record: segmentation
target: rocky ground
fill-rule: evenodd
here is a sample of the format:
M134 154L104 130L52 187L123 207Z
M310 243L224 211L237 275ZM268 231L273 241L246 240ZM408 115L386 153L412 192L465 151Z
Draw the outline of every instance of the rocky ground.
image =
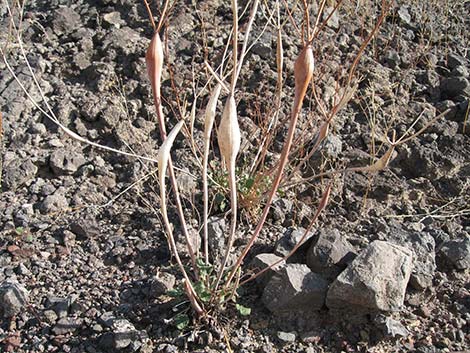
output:
M231 306L218 319L218 329L208 330L194 323L179 331L172 320L181 308L167 294L181 279L171 259L160 221L153 163L96 149L72 139L47 118L31 100L47 111L14 37L4 1L0 9L2 47L8 42L7 59L31 99L13 78L4 62L0 63L0 100L3 126L1 131L0 258L0 352L331 352L461 352L470 350L470 183L469 104L470 88L469 1L396 1L377 37L367 49L358 67L358 91L333 122L332 131L320 154L313 156L301 170L303 178L327 169L369 165L372 155L383 155L383 133L395 128L399 138L420 114L423 118L412 129L416 132L441 111L450 110L420 135L397 147L388 168L380 173L344 173L336 177L330 203L297 255L256 282L243 287L239 302L253 310L249 316L241 316ZM144 57L152 32L143 3L126 0L90 1L26 0L20 29L25 51L51 110L64 125L93 142L155 158L160 141ZM203 64L205 54L211 63L219 62L231 24L229 1L194 1L179 1L171 10L166 38L168 50L164 81L165 112L171 127L192 106L194 86L200 90L207 79ZM325 107L331 106L335 87L378 15L375 2L361 1L343 6L314 43L316 63L314 86ZM264 116L272 105L276 81L275 30L269 25L249 54L239 84L239 111L244 143L239 165L246 165L256 151ZM266 228L244 265L262 267L286 254L302 235L311 218L327 180L314 180L282 190L277 197ZM200 204L198 172L188 141L181 138L175 144L174 159L178 167L191 173L177 173L191 229L197 234ZM288 114L292 99L292 65L302 43L289 20L283 36L286 80L281 117ZM223 195L216 195L210 226L214 254L228 226ZM241 210L238 248L244 245L259 211L252 205ZM316 121L319 110L312 96L307 101L301 127ZM201 131L201 115L209 93L204 90L196 106L196 131ZM280 129L269 155L277 156L286 129ZM253 31L259 36L268 16L260 16Z

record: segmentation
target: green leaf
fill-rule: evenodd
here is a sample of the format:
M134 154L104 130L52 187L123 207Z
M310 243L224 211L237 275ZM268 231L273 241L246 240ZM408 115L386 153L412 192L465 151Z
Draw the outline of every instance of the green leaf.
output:
M208 302L209 301L211 297L211 293L210 292L202 281L198 281L194 286L194 289L199 299L204 302Z
M19 227L15 228L15 231L17 235L22 235L24 232L24 228L22 227Z
M168 296L173 297L175 298L180 297L184 294L182 290L183 289L177 288L169 290L168 289L167 294Z
M236 304L236 308L240 314L240 315L245 316L247 316L251 314L251 308L246 307L239 304Z
M178 330L182 330L188 326L190 322L190 321L189 317L185 314L178 314L178 315L174 317L173 322Z

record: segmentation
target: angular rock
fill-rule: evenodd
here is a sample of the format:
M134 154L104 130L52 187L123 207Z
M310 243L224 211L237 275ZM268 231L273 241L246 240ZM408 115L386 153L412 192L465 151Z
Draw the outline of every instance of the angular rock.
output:
M433 280L436 267L435 254L435 240L429 233L419 232L411 232L398 228L391 231L387 239L395 244L406 247L413 252L413 268L409 283L415 290L423 290L431 286Z
M100 228L98 223L93 216L86 216L86 217L78 219L70 224L70 231L78 236L86 239L95 237L100 234Z
M62 34L71 32L71 31L75 30L82 25L80 15L76 12L70 7L66 6L57 9L54 13L54 20L52 21L53 25L54 32L58 35L62 35Z
M470 81L463 77L448 77L442 81L440 86L441 92L445 97L450 98L454 98L460 95L470 95Z
M374 241L364 250L358 256L338 277L331 285L327 295L326 304L330 309L348 309L356 307L368 310L394 311L400 309L403 305L406 288L412 271L412 252L408 249L385 241Z
M357 255L353 246L341 235L337 229L322 229L318 237L312 244L307 252L307 265L312 271L320 274L329 279L333 279L342 271L346 268L346 267Z
M69 205L67 198L63 195L57 192L52 195L47 196L43 201L41 205L41 209L44 213L48 213L60 211L64 211Z
M75 298L71 297L63 298L50 296L47 300L46 306L47 308L52 310L57 314L58 318L64 318L64 317L68 316L69 310L72 304L75 300Z
M400 6L399 10L398 11L398 16L403 23L407 25L411 25L412 21L411 16L406 6Z
M276 313L290 311L308 311L317 310L323 307L328 286L328 282L319 275L310 271L306 265L300 264L286 264L268 283L263 292L262 301L269 310Z
M56 335L62 335L76 331L83 323L83 319L79 318L65 317L60 319L59 319L54 327L52 328L52 332Z
M53 152L50 158L50 166L56 175L70 175L75 173L86 161L82 154L75 152L68 151L63 149L61 149Z
M464 270L470 268L470 237L467 236L463 239L456 240L452 240L444 242L440 250L439 254L446 264L454 267L458 270Z
M328 21L327 24L329 27L335 29L339 29L339 18L338 11L335 11ZM326 20L329 15L333 12L334 8L333 7L329 7L325 9L323 17L323 20Z
M383 315L379 315L375 320L376 324L381 328L385 337L407 337L410 333L402 323L390 317L387 317Z
M281 224L284 224L286 217L292 210L294 206L293 201L285 198L281 198L274 201L270 212L273 219Z
M5 165L4 170L3 180L3 184L6 190L10 190L14 191L19 187L29 182L37 173L38 169L34 163L29 159L25 161L19 160L21 159L17 159Z
M270 266L278 261L282 260L282 258L274 254L270 253L263 253L255 256L248 267L256 273ZM273 267L266 271L256 278L256 282L263 288L264 288L273 276L285 265L285 261L281 261L281 262Z
M150 295L153 297L157 297L166 293L170 290L174 288L176 281L175 276L171 274L166 272L162 272L152 278L150 288Z
M295 342L296 338L296 333L294 332L288 332L278 331L277 334L277 336L280 341L287 342Z
M115 351L116 350L123 350L135 352L143 345L144 341L148 338L145 331L138 331L132 323L125 319L113 319L111 323L111 331L104 334L100 337L99 344L103 349Z
M225 236L227 231L227 226L226 222L224 218L214 217L210 217L208 220L208 234L210 251L216 263L222 255L221 254L222 249L224 249L225 245Z
M279 256L283 257L289 254L293 249L301 240L305 233L306 229L299 227L301 228L292 228L288 229L282 237L276 242L274 253ZM311 232L306 235L304 240L302 241L302 245L306 244L313 236L315 233Z
M28 301L29 294L25 287L17 282L5 281L0 286L0 311L2 312L4 317L11 317L18 314L22 312L23 308Z

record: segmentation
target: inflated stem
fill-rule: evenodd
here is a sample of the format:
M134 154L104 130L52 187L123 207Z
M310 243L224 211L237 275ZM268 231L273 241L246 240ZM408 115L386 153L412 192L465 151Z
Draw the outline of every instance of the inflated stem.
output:
M238 258L236 263L231 272L225 285L225 290L229 286L238 268L259 235L266 219L274 197L280 184L285 166L286 166L293 139L298 117L310 82L312 78L314 69L314 58L311 45L306 45L299 55L294 65L295 87L295 95L287 137L282 151L276 176L274 180L265 206L261 217L255 230L246 247Z
M231 207L231 223L230 230L224 257L217 278L214 288L217 289L219 283L225 270L230 252L233 245L234 237L236 228L237 214L237 193L235 169L237 155L239 151L241 140L241 136L237 117L236 104L233 95L229 95L226 102L218 131L218 142L220 151L222 156L225 161L228 170L230 191Z
M214 123L218 99L221 91L221 85L217 84L212 93L205 111L204 132L204 144L203 167L203 171L202 175L203 181L203 205L204 209L203 220L203 235L204 257L206 264L209 264L208 252L209 254L208 245L208 174L208 162L210 146L210 138Z
M170 224L167 212L166 191L165 177L169 162L171 149L172 145L184 122L180 121L173 129L163 143L158 153L157 159L158 161L158 171L160 187L161 208L161 212L166 231L168 243L169 243L171 251L184 277L184 281L185 289L192 305L197 314L199 315L203 312L195 297L195 293L178 252L175 241L172 228Z
M155 108L156 108L160 134L162 139L165 140L166 136L166 129L161 100L161 79L162 75L164 58L163 44L157 31L151 41L145 57L146 61L148 74L151 82L154 99ZM168 160L169 174L175 197L178 215L180 220L187 247L196 277L198 276L196 262L195 254L192 247L184 215L175 175L171 159L170 156Z

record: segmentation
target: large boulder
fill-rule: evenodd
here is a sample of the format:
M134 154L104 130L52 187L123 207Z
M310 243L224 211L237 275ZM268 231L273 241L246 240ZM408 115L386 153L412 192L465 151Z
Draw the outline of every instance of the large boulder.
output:
M370 310L394 311L400 310L403 304L406 288L411 275L413 254L409 249L384 241L374 241L344 270L331 285L327 295L326 304L330 309L343 309L360 308Z
M287 264L282 268L272 278L268 283L263 292L262 301L270 311L277 313L291 311L308 311L317 310L323 307L328 287L328 282L319 275L310 271L310 270L305 264Z

